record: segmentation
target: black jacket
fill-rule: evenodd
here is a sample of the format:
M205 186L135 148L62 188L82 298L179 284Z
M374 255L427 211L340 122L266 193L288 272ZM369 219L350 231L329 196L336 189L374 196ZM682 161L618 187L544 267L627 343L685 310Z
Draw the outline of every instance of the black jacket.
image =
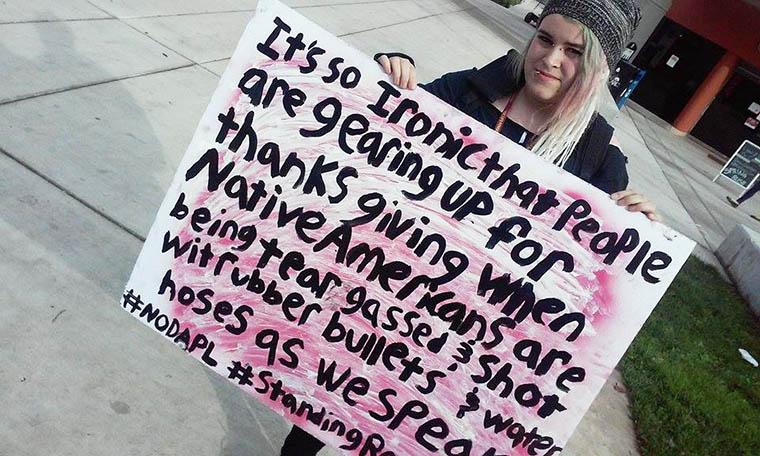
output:
M424 89L489 127L494 127L500 114L499 110L492 105L492 101L510 94L523 85L523 80L515 80L513 66L519 64L520 54L515 50L481 68L449 73L427 84L421 85ZM568 171L607 193L612 193L626 189L628 184L628 176L626 170L626 158L618 148L610 144L613 129L602 116L597 114L593 119L564 167Z

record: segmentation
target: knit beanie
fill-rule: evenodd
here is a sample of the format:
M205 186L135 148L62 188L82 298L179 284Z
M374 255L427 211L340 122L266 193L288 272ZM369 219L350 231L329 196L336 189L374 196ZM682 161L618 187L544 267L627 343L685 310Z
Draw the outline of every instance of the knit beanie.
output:
M550 0L546 5L541 16L541 20L551 14L559 14L578 21L590 29L599 41L605 55L609 68L614 70L622 54L623 49L632 37L635 29L639 24L641 17L640 9L637 0Z

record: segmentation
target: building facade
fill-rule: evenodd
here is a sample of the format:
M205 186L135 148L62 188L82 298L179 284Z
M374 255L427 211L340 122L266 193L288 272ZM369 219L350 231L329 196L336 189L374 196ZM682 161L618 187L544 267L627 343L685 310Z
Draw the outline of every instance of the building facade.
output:
M631 97L634 102L671 124L677 134L690 134L724 155L730 156L745 139L760 145L760 0L642 0L643 19L634 40L639 48L632 63L648 72Z

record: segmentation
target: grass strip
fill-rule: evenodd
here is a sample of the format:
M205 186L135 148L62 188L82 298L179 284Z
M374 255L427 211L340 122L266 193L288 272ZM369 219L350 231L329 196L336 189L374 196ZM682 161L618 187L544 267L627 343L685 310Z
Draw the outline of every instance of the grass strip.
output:
M739 356L738 349L744 348L760 361L760 325L734 287L723 280L714 268L693 257L687 262L630 347L619 366L629 391L641 449L644 455L760 455L760 368L755 368Z

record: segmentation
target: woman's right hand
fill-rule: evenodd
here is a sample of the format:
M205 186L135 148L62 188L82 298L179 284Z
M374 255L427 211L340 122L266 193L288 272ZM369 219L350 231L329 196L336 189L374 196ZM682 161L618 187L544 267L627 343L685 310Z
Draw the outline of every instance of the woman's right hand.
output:
M416 75L416 69L412 62L404 57L396 56L389 57L383 54L378 57L377 61L383 68L386 74L390 75L394 84L400 88L405 89L411 89L415 88L417 84Z

